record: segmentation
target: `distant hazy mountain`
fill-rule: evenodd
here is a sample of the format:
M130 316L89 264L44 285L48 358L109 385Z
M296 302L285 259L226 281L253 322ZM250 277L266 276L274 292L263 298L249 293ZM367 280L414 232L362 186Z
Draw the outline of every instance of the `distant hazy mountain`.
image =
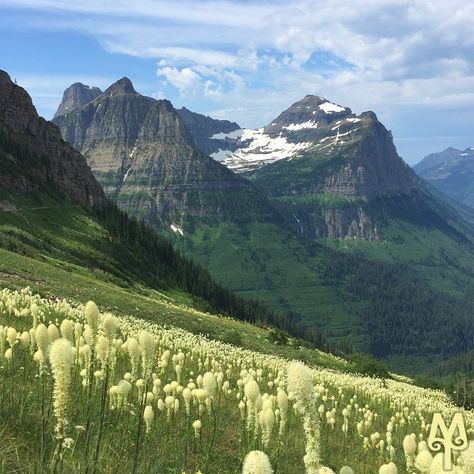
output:
M467 148L463 151L450 147L441 152L428 155L416 165L414 167L415 172L421 177L428 181L440 191L446 194L457 201L469 206L474 207L474 147Z
M241 128L237 123L226 120L219 120L197 113L191 111L184 107L176 110L183 122L190 132L197 148L206 155L210 155L218 151L221 147L226 145L226 141L215 138L214 137L221 134L225 135Z

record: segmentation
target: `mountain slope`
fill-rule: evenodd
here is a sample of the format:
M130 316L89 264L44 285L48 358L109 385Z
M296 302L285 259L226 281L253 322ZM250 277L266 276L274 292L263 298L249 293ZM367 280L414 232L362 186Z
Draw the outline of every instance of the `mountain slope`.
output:
M2 281L14 282L18 279L27 280L45 289L64 288L81 295L81 290L72 283L81 279L74 276L88 277L92 286L95 277L112 286L127 288L134 294L156 294L164 292L193 305L248 321L274 325L295 335L304 333L288 321L256 302L240 298L216 283L206 270L173 250L171 244L145 224L129 217L107 200L82 156L62 139L56 126L39 118L26 92L12 83L7 74L2 73L0 87L0 133L9 140L0 144L0 174L3 178L0 184L0 242L2 262ZM56 275L58 268L71 273L69 281L64 283ZM305 338L319 344L325 344L320 335L315 332ZM29 257L24 259L6 251L12 251ZM27 183L21 189L11 183ZM18 271L17 264L24 269Z
M472 326L473 301L469 296L474 289L474 261L473 228L456 209L418 179L413 172L398 156L391 135L370 111L355 117L348 108L339 106L317 96L307 96L281 114L266 127L257 131L250 142L228 156L224 163L249 179L269 198L295 233L305 240L317 242L314 253L319 256L322 273L321 284L335 285L348 313L359 314L361 327L365 326L367 349L380 356L388 357L397 365L402 359L418 365L423 356L415 347L411 333L423 335L423 350L426 356L431 351L427 346L438 347L439 354L457 351L457 343L465 349L473 342L457 340L452 346L445 338L443 347L436 340L442 331L435 324L458 324L466 329ZM456 312L460 318L457 323L448 320ZM245 131L239 140L252 135ZM331 255L329 248L338 251Z
M65 115L56 117L55 121L61 128L65 139L84 154L95 175L109 195L124 209L133 214L146 218L149 223L163 229L182 229L186 218L190 227L194 219L214 221L223 220L239 221L247 215L266 221L272 220L273 210L258 194L249 182L237 176L196 149L190 133L169 101L152 99L138 94L129 80L123 78L90 103Z
M99 205L105 201L105 197L101 188L95 179L82 156L62 140L60 130L54 125L38 116L29 96L25 90L13 83L6 72L0 70L0 187L16 192L24 192L51 186L59 190L67 196L85 204L94 204Z
M320 329L336 342L347 341L360 349L384 356L393 367L416 371L428 364L468 349L474 342L463 335L469 334L473 304L464 297L472 290L474 254L465 223L454 211L421 187L415 174L397 155L391 135L370 111L355 117L350 110L315 96L307 96L255 135L248 147L242 140L249 132L236 130L212 135L235 147L239 166L234 168L232 158L223 162L244 174L238 177L197 151L192 137L169 102L141 97L128 82L124 90L108 92L66 116L57 118L65 137L84 152L95 173L108 192L127 211L146 217L153 226L171 236L176 247L205 266L218 281L243 295L258 299L276 308L304 330ZM455 326L441 341L441 328L450 322ZM266 146L258 146L265 134ZM161 133L166 122L168 134ZM254 151L242 152L244 145Z
M307 96L282 113L267 126L255 131L243 131L238 140L242 146L235 151L220 151L228 156L223 163L253 181L257 188L273 199L278 208L285 214L289 225L304 238L332 238L355 237L374 240L379 238L379 229L382 224L370 210L367 198L373 196L396 194L410 194L416 187L414 174L397 155L391 136L371 111L357 116L348 108L337 105L317 96Z
M198 150L207 155L214 153L227 143L217 137L224 135L241 129L237 123L224 120L219 120L200 114L191 111L184 107L176 111L193 138L194 143Z
M245 179L236 175L220 164L196 150L190 134L168 101L157 101L137 94L128 80L122 79L89 104L55 120L60 126L66 139L83 153L109 196L116 200L120 207L135 215L143 217L156 228L169 234L179 249L207 267L219 281L244 295L250 294L274 305L294 320L300 320L303 314L312 314L312 327L322 327L330 318L329 314L338 314L335 325L343 318L343 312L333 289L320 286L318 271L307 263L307 252L269 201ZM341 326L335 338L340 341L348 329ZM319 305L315 307L313 298L317 298Z
M413 167L416 172L421 177L429 182L440 191L460 203L474 208L474 147L470 147L463 151L452 148L448 148L442 152L430 154Z

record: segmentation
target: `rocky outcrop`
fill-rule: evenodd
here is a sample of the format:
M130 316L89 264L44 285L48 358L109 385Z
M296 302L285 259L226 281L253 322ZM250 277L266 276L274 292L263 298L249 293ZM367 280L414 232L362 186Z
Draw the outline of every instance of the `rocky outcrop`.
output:
M66 140L83 153L97 178L102 184L107 194L123 208L134 214L140 215L158 227L168 227L172 224L182 224L183 220L195 217L213 219L237 219L246 213L247 193L253 194L258 207L262 198L247 180L235 175L225 167L199 151L195 146L192 135L177 112L169 101L152 99L137 93L129 79L123 77L94 100L68 114L56 117L54 121L59 125Z
M379 196L408 195L417 188L416 176L397 154L391 134L378 120L374 112L366 112L358 116L354 115L349 108L339 106L317 96L307 96L277 117L264 131L273 141L284 139L302 148L290 156L263 165L245 173L267 196L279 202L293 202L287 212L289 223L307 238L330 238L353 237L372 240L380 237L381 221L366 204ZM300 223L295 227L294 214Z
M39 117L30 97L24 89L13 83L6 72L0 70L0 187L17 192L28 192L34 189L56 189L65 196L84 204L101 204L105 202L104 193L81 154L64 141L57 126Z
M98 97L102 92L99 88L85 85L77 81L64 91L62 100L56 112L55 116L63 115L72 111L88 103Z
M321 192L335 193L345 196L366 196L399 193L410 193L416 186L416 177L412 171L397 154L391 134L377 119L375 114L368 112L361 115L360 128L352 139L357 141L351 145L355 148L352 159L348 160L332 173L325 177Z
M357 203L352 203L348 202L337 206L325 206L321 204L313 204L310 206L293 206L291 209L291 215L288 215L288 220L294 231L307 240L311 240L323 238L335 239L350 238L356 238L370 240L378 240L380 236L378 229L380 223L374 214L370 212L365 203L361 202Z

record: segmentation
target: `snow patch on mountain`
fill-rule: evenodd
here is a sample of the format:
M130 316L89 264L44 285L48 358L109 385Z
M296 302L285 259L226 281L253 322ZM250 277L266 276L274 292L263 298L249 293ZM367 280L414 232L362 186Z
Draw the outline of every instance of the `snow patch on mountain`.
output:
M123 178L122 184L123 183L124 183L128 176L131 169L131 165L127 170Z
M231 132L226 133L220 132L222 133L217 133L208 138L212 139L219 140L233 139L237 139L241 137L244 133L245 129L239 129Z
M286 137L281 134L273 138L264 132L264 128L258 129L246 129L240 130L239 142L243 145L234 151L218 149L220 150L210 156L218 161L222 161L224 165L233 170L237 170L241 172L267 165L279 160L292 157L298 152L308 148L312 142L303 142L295 143L288 141ZM313 121L310 128L315 128ZM230 132L235 136L238 135L234 132ZM292 128L295 130L301 128ZM303 128L307 128L306 124Z
M294 124L290 124L286 126L284 126L281 128L291 131L295 131L307 129L314 129L318 128L318 123L314 121L309 120L309 121L301 123Z
M232 157L234 153L230 150L224 150L219 148L218 151L215 152L210 155L214 160L221 162Z
M184 233L182 229L178 226L174 224L171 224L170 227L175 234L179 234L184 237Z
M344 112L345 108L333 103L329 102L326 102L319 105L319 109L326 113L333 113Z

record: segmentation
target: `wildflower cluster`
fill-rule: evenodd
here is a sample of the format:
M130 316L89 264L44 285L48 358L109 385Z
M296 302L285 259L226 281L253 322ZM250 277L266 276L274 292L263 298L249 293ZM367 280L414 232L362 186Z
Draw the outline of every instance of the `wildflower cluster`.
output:
M110 466L121 465L121 472L214 472L331 474L378 473L442 473L441 455L429 451L427 442L432 412L441 412L448 420L457 410L442 392L418 388L407 381L383 380L307 366L301 363L242 349L174 328L168 328L130 316L124 317L101 312L92 301L81 307L63 300L43 299L26 289L21 291L0 290L0 410L4 421L18 417L12 425L26 427L39 442L30 448L37 454L38 471L77 472L109 472ZM473 447L454 460L457 474L474 472ZM470 438L473 433L474 415L466 411L464 416Z

